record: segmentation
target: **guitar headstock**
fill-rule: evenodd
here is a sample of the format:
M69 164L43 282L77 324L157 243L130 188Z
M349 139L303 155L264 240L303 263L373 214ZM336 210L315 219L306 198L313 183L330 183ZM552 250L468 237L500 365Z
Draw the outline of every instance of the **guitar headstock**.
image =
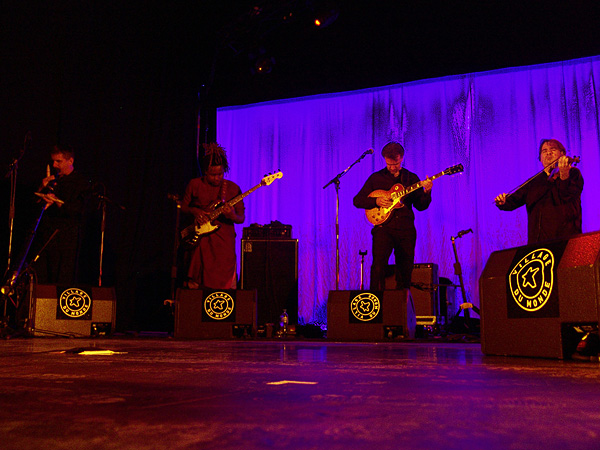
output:
M460 173L464 171L464 168L462 164L457 164L455 165L450 167L443 171L443 174L446 175L452 175L458 173Z
M180 197L178 195L170 193L168 193L167 196L168 199L173 201L177 204L179 205L181 201Z
M261 181L261 185L264 186L269 185L274 181L279 178L282 178L283 174L280 170L279 172L265 176Z

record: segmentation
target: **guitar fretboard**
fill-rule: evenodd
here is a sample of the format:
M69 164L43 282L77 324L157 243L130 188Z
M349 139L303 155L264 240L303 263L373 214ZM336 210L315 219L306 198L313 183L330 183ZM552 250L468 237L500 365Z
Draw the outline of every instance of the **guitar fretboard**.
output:
M423 182L427 180L422 180L410 186L402 191L397 193L399 199L404 196L422 187ZM443 171L439 173L428 178L431 180L434 180L444 175L446 171Z
M209 216L209 220L211 221L218 217L225 206L233 206L263 185L262 182L249 190L241 194L226 202L221 206L214 210Z

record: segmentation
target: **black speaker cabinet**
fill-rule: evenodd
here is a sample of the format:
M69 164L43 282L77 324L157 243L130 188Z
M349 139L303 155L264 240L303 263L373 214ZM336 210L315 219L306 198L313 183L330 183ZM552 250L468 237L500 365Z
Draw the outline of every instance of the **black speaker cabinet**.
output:
M174 337L180 339L229 339L239 337L250 337L256 334L256 290L197 290L179 289L176 294L175 313L175 324Z
M327 340L352 341L380 341L397 338L414 338L416 325L416 318L412 299L409 290L394 290L380 292L356 290L358 291L330 291L327 306Z
M479 281L481 310L482 350L484 354L554 358L568 358L576 346L571 331L575 325L599 325L599 279L600 232L581 234L564 241L555 241L497 251L490 255Z
M433 263L416 263L413 270L411 282L412 286L410 290L414 303L416 317L440 317L440 313L438 265ZM386 276L385 285L386 289L392 290L396 288L396 284L394 270L394 266L390 265L386 270Z
M71 287L52 285L35 285L29 315L30 332L35 336L59 335L64 334L77 337L102 336L110 335L114 331L116 315L116 301L114 288L106 288L81 286Z
M241 289L257 289L257 324L262 325L269 323L278 324L280 316L285 308L289 316L290 323L295 324L298 320L298 239L289 240L275 239L268 240L242 239L241 266Z

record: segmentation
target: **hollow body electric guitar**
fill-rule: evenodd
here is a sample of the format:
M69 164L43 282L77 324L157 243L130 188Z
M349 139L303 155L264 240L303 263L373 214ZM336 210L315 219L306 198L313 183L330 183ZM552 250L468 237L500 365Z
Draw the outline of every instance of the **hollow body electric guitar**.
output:
M283 176L282 172L278 172L271 175L265 176L258 185L224 203L220 203L216 205L207 213L206 217L201 220L196 219L194 223L184 228L180 234L180 242L185 248L190 249L196 246L199 242L200 237L217 230L220 225L211 223L222 213L226 206L232 207L247 196L261 187L269 185L275 180Z
M379 225L388 220L394 209L401 208L405 206L402 202L402 200L405 196L422 187L422 183L426 180L422 180L408 187L405 187L401 184L396 184L389 190L376 190L370 193L368 197L385 197L391 199L393 203L388 207L379 207L367 210L366 211L366 216L369 222L374 225ZM429 178L430 180L434 180L444 175L451 175L462 172L464 169L462 164L457 164Z

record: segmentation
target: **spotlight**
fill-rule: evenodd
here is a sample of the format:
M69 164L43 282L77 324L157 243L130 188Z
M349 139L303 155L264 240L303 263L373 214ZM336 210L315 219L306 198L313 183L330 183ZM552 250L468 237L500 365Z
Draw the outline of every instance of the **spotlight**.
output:
M315 17L314 22L315 26L321 28L325 28L335 22L339 15L339 9L334 6L330 6L329 8L325 8L320 11L318 11Z
M272 57L265 56L261 56L255 61L254 65L254 69L255 73L270 73L272 70L276 60Z
M260 47L257 52L251 53L249 54L249 58L252 63L251 71L255 74L259 74L270 73L273 69L274 64L275 66L275 58L269 55L263 47Z

